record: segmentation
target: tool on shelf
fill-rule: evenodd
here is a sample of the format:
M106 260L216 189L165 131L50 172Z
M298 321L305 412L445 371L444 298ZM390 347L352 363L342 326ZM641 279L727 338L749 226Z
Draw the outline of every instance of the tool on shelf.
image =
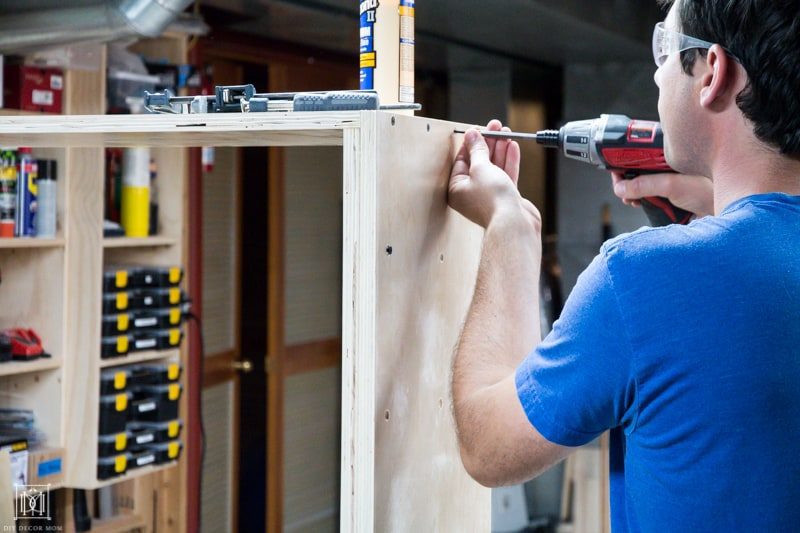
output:
M486 137L520 140L533 140L546 147L560 149L566 157L613 171L621 171L626 179L632 179L638 175L674 171L665 161L663 143L663 132L658 122L633 120L626 116L603 114L601 118L569 122L558 130L545 130L534 133L526 133L495 131L480 131ZM642 205L648 218L653 226L663 226L675 223L687 225L693 214L673 205L666 198L650 197L642 199ZM464 133L464 130L453 130L457 133Z
M185 96L175 96L168 90L155 93L144 92L144 105L147 110L154 113L183 114L196 114L242 112L302 112L374 110L420 110L422 105L416 103L381 105L376 91L368 90L302 92L266 93L257 93L253 84L215 86L215 95Z
M21 328L13 328L2 332L9 340L11 348L11 359L18 361L29 361L41 358L48 358L52 356L44 351L41 340L34 330ZM0 361L5 360L0 357Z

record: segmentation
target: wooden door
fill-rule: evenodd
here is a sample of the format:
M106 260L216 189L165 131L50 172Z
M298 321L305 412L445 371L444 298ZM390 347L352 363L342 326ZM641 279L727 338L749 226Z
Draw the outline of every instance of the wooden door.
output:
M242 240L241 272L245 290L240 292L239 317L242 326L238 353L229 355L227 365L237 358L251 359L253 371L242 378L239 392L241 435L237 450L240 474L237 498L239 531L334 531L338 530L340 417L341 212L342 148L245 148L240 151ZM358 71L354 63L242 36L218 33L213 40L199 42L204 60L214 62L214 84L253 83L260 92L357 89ZM236 66L242 81L221 77L219 64ZM258 324L246 324L259 320L264 339L257 338ZM264 343L266 355L251 347ZM263 267L260 280L251 271ZM253 419L263 413L263 426ZM258 507L264 509L263 516L256 518ZM260 475L264 485L256 486ZM252 448L260 440L260 450ZM222 360L218 367L227 368Z

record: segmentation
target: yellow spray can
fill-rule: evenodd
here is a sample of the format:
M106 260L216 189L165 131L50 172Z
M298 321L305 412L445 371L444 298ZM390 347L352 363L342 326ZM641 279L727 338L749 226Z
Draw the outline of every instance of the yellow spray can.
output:
M149 232L150 192L150 149L138 147L126 149L123 156L123 168L121 210L121 223L127 237L147 237Z

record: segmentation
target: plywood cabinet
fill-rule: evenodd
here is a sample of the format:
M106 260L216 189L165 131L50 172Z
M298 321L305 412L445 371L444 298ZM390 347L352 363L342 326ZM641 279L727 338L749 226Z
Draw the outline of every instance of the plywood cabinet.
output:
M373 111L326 113L282 113L105 117L16 117L0 119L0 142L64 148L79 158L93 176L101 146L152 146L171 154L169 146L340 146L343 152L343 234L341 531L488 531L490 527L490 492L470 479L460 464L450 405L449 380L452 353L470 301L477 271L482 232L446 206L446 187L449 165L458 141L450 123ZM67 226L65 272L68 289L64 298L72 320L69 327L86 328L88 338L96 328L95 285L104 258L118 259L118 254L141 261L177 260L181 233L166 234L146 248L105 248L93 222L77 217ZM100 361L92 347L67 343L68 357L82 358L81 368L89 368L85 389L94 390ZM66 396L70 409L83 410L82 423L87 429L95 423L91 402L74 390ZM91 178L79 177L69 189L89 190ZM172 180L173 207L182 196L180 180ZM67 441L73 452L87 437L71 434ZM74 291L82 286L92 297L77 303ZM89 477L75 471L73 478L90 487ZM78 464L90 464L92 456L76 454ZM82 250L70 247L73 237L84 243ZM83 217L95 217L87 199ZM183 163L180 158L169 158L177 171Z

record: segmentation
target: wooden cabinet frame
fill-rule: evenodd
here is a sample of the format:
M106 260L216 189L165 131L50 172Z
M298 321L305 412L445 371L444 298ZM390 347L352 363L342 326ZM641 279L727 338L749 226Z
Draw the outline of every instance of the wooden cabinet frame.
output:
M74 147L125 146L342 146L344 156L341 519L341 531L488 531L490 527L490 492L470 479L461 465L453 423L449 387L452 353L473 292L480 253L482 231L446 207L447 178L456 143L452 123L385 113L369 112L127 116L10 117L0 119L0 144Z

